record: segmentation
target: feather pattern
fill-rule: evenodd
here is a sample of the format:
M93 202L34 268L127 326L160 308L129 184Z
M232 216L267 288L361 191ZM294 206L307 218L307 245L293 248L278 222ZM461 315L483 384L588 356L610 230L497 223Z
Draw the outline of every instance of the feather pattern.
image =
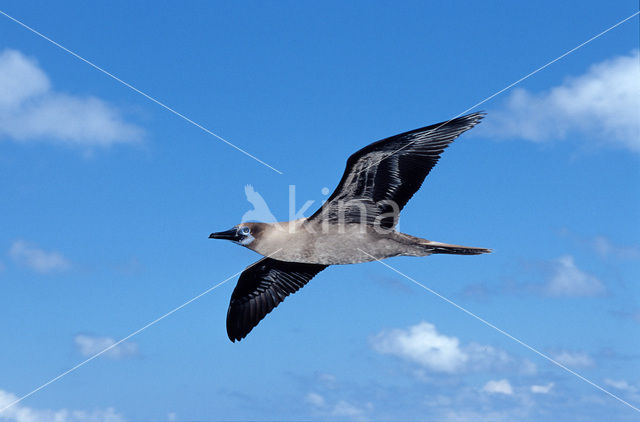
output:
M295 293L326 267L326 265L298 263L281 261L269 258L264 258L250 266L242 273L232 294L227 314L227 332L230 340L235 341L243 338L270 312L290 294Z
M428 174L438 161L445 148L457 137L477 124L483 117L485 113L477 112L448 121L428 126L380 140L361 149L349 157L344 174L336 189L320 209L310 217L308 221L339 223L337 222L351 223L378 224L385 228L393 228L396 224L401 210L420 187Z

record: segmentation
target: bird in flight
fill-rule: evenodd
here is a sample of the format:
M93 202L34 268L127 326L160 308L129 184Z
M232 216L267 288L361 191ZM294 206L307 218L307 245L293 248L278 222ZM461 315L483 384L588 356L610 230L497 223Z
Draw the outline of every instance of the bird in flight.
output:
M257 252L265 257L243 270L231 297L226 324L228 337L232 341L241 340L270 312L289 295L296 292L329 265L352 264L367 262L397 256L427 256L433 254L477 255L492 252L488 249L455 245L427 240L399 232L395 230L401 210L420 187L446 147L462 133L472 128L484 117L484 113L478 112L383 139L366 146L349 157L345 171L336 189L323 205L311 217L277 223L242 223L226 231L212 233L209 238L226 239Z

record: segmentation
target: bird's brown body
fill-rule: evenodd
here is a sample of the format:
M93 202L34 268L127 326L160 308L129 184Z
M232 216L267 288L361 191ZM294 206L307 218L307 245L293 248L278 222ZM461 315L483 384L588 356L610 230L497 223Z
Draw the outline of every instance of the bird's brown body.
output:
M271 223L243 223L238 227L249 227L254 238L246 247L264 256L282 261L328 265L337 265L361 263L398 256L426 256L436 253L443 253L448 247L453 253L466 254L477 254L489 252L487 249L461 246L435 242L391 230L384 230L378 227L362 224L324 225L305 219L301 219L289 222Z
M272 310L290 294L296 292L328 265L356 264L398 256L425 256L433 254L450 254L473 255L491 252L487 249L454 245L431 241L395 231L400 212L438 161L442 152L455 138L478 123L483 117L482 112L469 115L390 137L366 146L349 157L343 177L334 192L318 211L308 218L280 223L243 223L223 232L214 233L209 237L231 240L266 257L246 268L242 274L232 295L227 315L227 334L232 341L241 340Z

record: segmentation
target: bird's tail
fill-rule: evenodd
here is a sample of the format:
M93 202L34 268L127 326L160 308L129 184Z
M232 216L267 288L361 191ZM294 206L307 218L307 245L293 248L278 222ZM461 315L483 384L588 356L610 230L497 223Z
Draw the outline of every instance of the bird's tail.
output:
M487 253L491 253L493 251L490 249L475 247L470 247L450 244L432 241L425 241L423 244L429 253L434 254L448 254L471 255L475 255Z

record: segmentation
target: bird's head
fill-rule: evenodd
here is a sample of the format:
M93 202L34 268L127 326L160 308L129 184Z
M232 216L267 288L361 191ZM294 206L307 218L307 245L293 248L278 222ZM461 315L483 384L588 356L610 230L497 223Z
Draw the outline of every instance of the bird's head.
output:
M249 247L255 241L257 234L261 231L259 223L243 223L237 225L226 231L216 232L210 234L209 238L216 239L224 239L229 240L242 246Z

